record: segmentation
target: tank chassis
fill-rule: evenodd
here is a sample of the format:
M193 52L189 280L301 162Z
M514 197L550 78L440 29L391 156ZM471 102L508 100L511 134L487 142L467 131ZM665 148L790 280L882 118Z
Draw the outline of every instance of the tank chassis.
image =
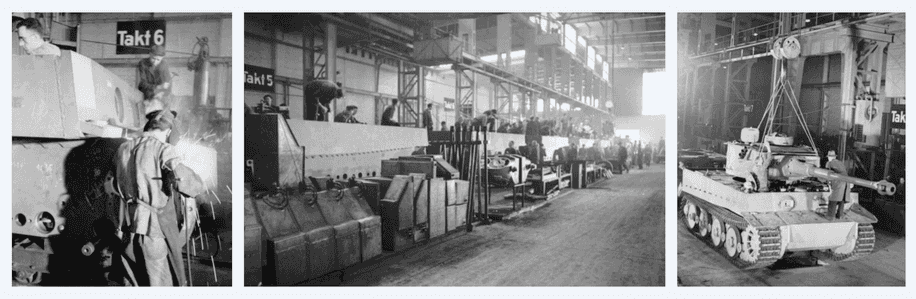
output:
M31 285L40 283L44 274L54 273L52 280L57 284L82 285L94 284L89 279L101 266L107 245L118 241L115 235L119 209L118 200L112 196L113 158L120 144L142 127L142 94L134 87L98 63L75 52L63 51L61 56L12 56L12 63L12 198L12 263L13 277L17 283Z
M837 261L853 260L869 254L874 248L875 236L872 226L878 219L858 204L858 194L851 193L842 218L833 221L824 217L830 192L827 181L839 181L876 190L882 195L892 195L896 190L894 185L885 181L875 182L842 175L819 167L820 158L812 148L805 146L775 145L768 135L762 143L736 141L727 143L726 171L704 172L683 168L683 178L678 190L680 209L685 224L691 232L740 268L745 269L765 267L779 260L788 252L809 252L821 259Z

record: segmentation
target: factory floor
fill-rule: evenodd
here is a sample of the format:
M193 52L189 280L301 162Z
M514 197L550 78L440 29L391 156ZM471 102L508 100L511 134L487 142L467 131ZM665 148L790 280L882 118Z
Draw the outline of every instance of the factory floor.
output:
M345 271L335 284L354 286L650 286L664 285L664 165L654 165L643 170L636 170L590 185L588 189L569 189L539 209L511 220L475 227L472 233L459 231L402 252L386 254L378 259Z
M689 232L683 223L677 223L678 252L678 285L687 286L905 286L905 237L876 228L876 244L872 254L854 261L840 262L829 262L825 265L809 267L800 267L776 270L769 268L749 270L740 270Z

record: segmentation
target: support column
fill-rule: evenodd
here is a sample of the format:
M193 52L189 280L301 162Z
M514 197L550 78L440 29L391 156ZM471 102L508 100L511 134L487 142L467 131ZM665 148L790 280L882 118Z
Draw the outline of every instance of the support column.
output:
M310 29L304 28L302 29L303 51L303 58L302 56L303 64L303 89L307 84L315 79L315 53L314 49L315 45L314 41L314 37L311 33ZM302 116L304 120L306 112L304 97L302 103L303 107L303 111Z
M512 40L512 28L511 24L512 18L512 14L501 14L496 16L496 33L497 67L501 68L505 70L510 70L511 62Z
M327 80L337 83L336 77L337 71L336 65L337 51L337 27L334 23L327 22L325 25L325 39L324 43L325 49ZM333 122L333 118L337 113L337 100L335 99L330 105L330 110L327 119L328 122Z
M423 67L399 61L398 72L398 95L399 101L403 104L399 110L399 121L402 125L407 126L419 127L422 123L422 112L425 107L424 101L425 99L425 76Z
M529 29L524 31L525 50L524 65L524 78L536 82L541 82L541 78L535 78L538 71L538 66L539 48L536 42L538 29Z
M842 50L841 93L841 109L840 138L837 150L838 157L845 159L848 145L846 141L848 138L853 127L856 88L854 83L857 72L857 38L852 37L844 38L845 45Z
M457 68L454 69L456 81L455 85L456 97L455 95L456 102L455 117L456 121L472 118L476 108L477 94L475 80L476 82L476 73L470 70ZM465 104L472 104L472 109L471 114L465 115L462 111Z

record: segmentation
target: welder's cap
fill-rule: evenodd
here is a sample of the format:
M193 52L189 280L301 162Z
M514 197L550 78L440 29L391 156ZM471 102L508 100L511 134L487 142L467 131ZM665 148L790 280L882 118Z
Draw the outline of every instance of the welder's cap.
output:
M146 115L147 122L144 128L144 131L149 131L153 129L163 129L161 130L171 129L174 123L177 116L177 112L173 111L169 111L172 113L165 113L161 110L157 110L152 112L151 112Z
M165 48L163 46L159 45L153 45L150 49L150 54L154 56L165 56L166 54Z
M827 156L830 157L836 157L837 155L835 151L831 150L829 152L828 150Z
M343 97L343 90L336 83L326 80L316 80L308 83L304 88L304 92L306 97L316 98L318 99L329 100Z

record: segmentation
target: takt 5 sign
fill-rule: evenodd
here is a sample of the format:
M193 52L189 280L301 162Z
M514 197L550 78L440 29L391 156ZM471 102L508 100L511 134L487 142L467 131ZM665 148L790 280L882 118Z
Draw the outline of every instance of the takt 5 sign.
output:
M274 92L274 69L265 68L246 64L244 65L245 75L245 89L262 91L267 92Z
M154 20L150 21L118 22L116 26L116 54L148 54L152 45L158 45L165 46L166 34L165 20Z
M896 128L905 128L906 126L905 109L905 105L892 105L890 113L890 119L891 127Z

